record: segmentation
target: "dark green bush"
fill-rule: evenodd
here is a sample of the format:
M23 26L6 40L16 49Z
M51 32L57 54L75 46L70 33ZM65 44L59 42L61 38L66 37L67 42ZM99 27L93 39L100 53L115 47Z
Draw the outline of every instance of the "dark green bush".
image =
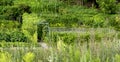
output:
M104 23L106 18L105 18L103 14L100 14L97 12L98 11L92 8L88 9L84 7L79 6L81 7L75 6L67 6L69 7L64 7L59 9L59 13L50 13L46 14L48 13L42 13L44 14L40 16L45 19L46 19L46 21L50 23L50 26L58 26L62 27L60 26L71 27L77 27L85 25L85 26L92 27L104 27Z
M97 4L98 3L101 10L102 11L105 13L113 14L117 13L118 9L117 7L116 0L97 0Z
M0 20L0 25L1 31L3 29L7 30L7 29L11 30L9 29L18 29L19 25L20 24L16 21L6 20Z
M0 41L4 41L2 40L10 42L10 35L9 34L4 32L0 32Z
M0 0L0 6L3 6L10 5L10 6L14 4L13 1L15 0Z
M8 35L10 35L10 41L13 42L27 42L27 38L22 32L18 31L13 31L15 32L12 32Z
M108 22L109 20L108 25L114 28L115 30L120 31L120 15L116 14L117 15L109 15L109 17L107 17Z
M2 32L1 30L0 35L0 41L13 42L27 42L28 40L26 36L21 32L19 31L7 32Z
M0 15L4 17L5 18L1 18L7 20L12 20L17 21L21 23L22 23L22 17L23 13L28 12L26 13L31 13L30 7L28 5L24 4L17 4L19 5L11 6L4 6L4 9L2 5L0 8L1 9L0 12L1 10Z
M117 36L118 38L119 40L120 38L120 31Z

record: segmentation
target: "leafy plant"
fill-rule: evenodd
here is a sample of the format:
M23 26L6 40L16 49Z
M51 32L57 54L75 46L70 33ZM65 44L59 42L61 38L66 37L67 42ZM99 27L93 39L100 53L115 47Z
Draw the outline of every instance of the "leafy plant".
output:
M118 54L116 54L115 57L115 62L119 62L120 60L120 55Z
M0 6L12 5L13 5L13 0L0 0Z
M39 19L37 15L33 13L32 14L28 14L26 12L23 16L23 22L22 27L22 31L25 35L26 36L27 36L30 41L28 42L31 42L36 43L37 41L37 24L39 24L41 20Z
M0 62L12 62L11 59L11 55L7 52L0 52Z
M23 55L23 60L26 62L33 62L35 56L34 53L28 52L27 55L26 53L24 57Z
M0 34L0 41L13 42L27 42L28 40L29 39L25 36L26 35L21 32L19 31L8 32L10 31L6 32L8 31L5 32L1 31Z
M118 11L117 7L116 0L97 0L98 3L101 10L102 11L105 13L113 14L117 13L117 9Z

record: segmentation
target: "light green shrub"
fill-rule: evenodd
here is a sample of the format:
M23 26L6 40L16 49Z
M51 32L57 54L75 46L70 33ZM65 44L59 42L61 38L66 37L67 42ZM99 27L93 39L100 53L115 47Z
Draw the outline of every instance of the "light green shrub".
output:
M23 18L22 31L28 38L28 40L29 38L31 42L32 41L34 43L38 42L37 41L37 24L40 23L40 20L37 15L33 13L31 14L29 14L25 13L24 15L23 13Z
M0 52L0 62L12 62L11 59L11 54L10 54L7 52Z
M115 62L120 62L120 55L118 54L116 54L114 58L115 58Z
M29 52L24 55L26 56L23 56L23 60L26 62L33 62L35 56L34 53Z

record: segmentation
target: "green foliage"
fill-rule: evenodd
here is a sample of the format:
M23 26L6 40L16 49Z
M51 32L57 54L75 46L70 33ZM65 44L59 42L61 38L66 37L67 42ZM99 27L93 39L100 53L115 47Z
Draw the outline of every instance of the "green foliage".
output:
M0 32L0 40L2 41L3 40L9 42L10 42L10 35L9 34L4 32Z
M31 44L30 44L26 42L27 43L23 42L11 42L1 41L0 43L0 47L30 47ZM33 45L32 44L32 46L33 46ZM37 45L36 44L36 46L37 46Z
M100 13L99 12L99 11L94 8L88 8L83 6L73 5L68 5L64 3L66 1L74 3L73 2L72 0L67 1L69 0L64 0L64 2L57 0L35 0L37 1L33 0L28 1L26 0L14 0L14 5L10 6L5 6L4 8L2 5L0 9L1 19L19 20L17 21L23 22L21 21L22 19L22 14L26 12L31 13L31 12L38 13L36 14L40 16L39 17L43 18L48 22L49 22L51 27L55 26L60 27L58 26L62 27L60 26L69 27L108 27L112 25L112 24L108 22L108 20L111 20L111 18L108 18L112 16L108 15L106 18L106 14ZM98 0L97 4L98 3L99 3L101 10L106 13L116 13L118 12L116 8L116 7L120 5L115 4L115 0L105 1L104 0L100 1ZM86 2L89 0L84 0L84 2ZM79 1L77 0L73 1L75 2ZM102 10L102 8L104 9L106 10ZM103 4L100 3L105 3ZM107 23L106 21L107 20Z
M117 7L116 0L97 0L98 3L101 10L102 11L105 13L114 14L116 14L118 9Z
M26 35L25 37L25 33L24 35L23 33L19 31L14 31L16 32L11 32L10 35L10 39L11 37L10 41L15 42L27 42L28 41Z
M23 21L22 28L22 32L27 36L30 41L29 42L33 41L31 42L35 43L37 42L37 24L41 21L36 14L33 13L31 14L24 13L23 16Z
M38 41L47 41L47 40L49 37L49 24L45 21L40 22L37 26L37 31ZM49 41L49 40L48 39L48 41Z
M61 40L59 39L57 43L57 48L60 52L65 51L65 47L66 47L65 43Z
M4 6L2 7L1 5L2 10L1 8L0 12L1 10L0 15L4 17L3 19L10 20L15 20L20 22L21 24L22 20L22 14L26 12L28 13L32 12L30 11L30 7L28 5L24 4L18 4L20 5L12 6ZM4 7L4 8L3 9L3 7Z
M3 30L14 30L19 28L20 24L16 21L4 20L0 20L0 29Z
M13 1L14 0L0 0L0 6L12 5L14 4Z
M29 52L26 54L25 55L23 58L24 61L27 62L33 62L35 55L33 53Z
M117 36L119 40L120 38L120 33L118 31L118 35Z
M97 58L93 59L93 62L101 62L99 57L95 57Z
M5 31L7 32L0 31L0 41L13 42L27 42L28 40L26 36L24 35L26 34L21 33L23 32L17 31L9 32Z
M35 62L33 61L38 62L45 62L43 61L48 62L79 62L77 61L82 62L119 62L120 57L119 54L119 49L118 51L119 46L117 46L116 48L116 43L119 45L117 41L115 44L114 42L109 42L109 40L98 43L94 42L90 43L89 44L90 47L88 48L86 44L87 43L80 44L82 43L74 43L74 45L69 45L65 43L61 40L58 40L57 45L58 46L53 46L53 44L49 45L51 46L50 48L46 49L39 47L31 47L32 45L32 43L30 47L13 47L7 48L9 47L5 48L4 46L3 50L0 50L3 52L0 52L0 61L3 62L15 62L13 61L22 62Z
M115 28L116 30L120 31L119 27L120 29L120 15L119 15L115 17L115 25L116 23Z
M105 14L98 14L94 16L93 17L93 21L94 19L93 26L96 27L104 27L104 24L106 20L104 16L103 15Z
M59 38L63 40L65 43L70 44L74 42L76 38L77 37L73 34L69 33L54 33L52 34L53 36L52 35L53 39L52 41L56 42L60 39Z
M119 30L120 26L120 17L119 19L120 15L118 14L114 15L112 15L108 17L107 18L108 22L108 26L114 27L115 30L119 31L120 29Z
M100 42L106 39L114 40L112 39L117 38L118 40L119 36L119 35L117 32L116 34L113 30L113 33L110 32L105 29L103 32L101 29L99 29L92 32L93 33L89 32L79 32L77 33L73 31L71 32L72 31L58 32L52 32L50 38L51 38L53 42L57 42L59 39L63 39L61 40L63 41L67 44L71 44L76 43L76 41L81 43L82 41L82 43L87 42L95 41L96 42ZM118 34L118 38L115 36ZM93 30L94 30L94 29L93 28ZM100 30L100 31L99 32L99 30Z
M120 55L118 54L116 54L115 57L115 62L120 62Z
M11 59L11 55L7 52L0 52L0 62L12 62Z
M120 33L118 32L116 33L115 34L113 30L112 33L98 31L88 32L90 31L84 32L86 33L80 31L79 33L74 31L70 32L51 32L48 41L52 41L49 48L47 49L42 48L39 44L33 44L37 43L38 37L43 37L43 38L47 35L44 33L48 32L48 28L41 26L36 25L43 21L50 23L51 28L52 27L89 27L96 28L101 27L99 28L108 27L113 27L117 30L120 30L120 16L116 14L120 12L117 12L116 0L98 0L99 6L102 12L94 8L88 8L83 6L73 5L80 2L77 1L79 0L64 0L64 2L57 0L7 0L0 0L0 18L3 19L8 19L8 21L4 20L0 20L0 48L1 46L0 51L4 51L0 53L0 62L50 62L120 62L119 59L120 59L119 54L119 45ZM11 21L16 20L22 22L22 28L18 30L19 23L17 22L13 22ZM81 1L88 2L88 0L87 0L83 0ZM21 17L24 20L20 21ZM55 42L55 45L51 44ZM116 15L111 15L111 14L115 14ZM27 14L30 13L32 14ZM46 31L43 30L45 29Z

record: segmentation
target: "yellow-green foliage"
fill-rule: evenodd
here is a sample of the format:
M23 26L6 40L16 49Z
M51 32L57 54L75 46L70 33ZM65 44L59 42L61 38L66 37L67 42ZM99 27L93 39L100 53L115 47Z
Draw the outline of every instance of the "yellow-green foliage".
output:
M120 55L118 54L116 54L115 57L115 62L120 62Z
M99 57L96 57L96 58L91 61L95 62L101 62Z
M65 51L65 46L66 46L62 40L59 40L57 43L57 49L60 51Z
M26 62L33 62L33 61L35 57L34 53L29 52L24 55L26 56L23 56L23 60Z
M37 22L38 24L40 20L37 15L33 13L32 14L28 14L27 13L23 14L23 19L22 30L23 32L30 40L31 41L36 43L37 41Z
M116 23L115 27L117 31L118 29L120 32L120 15L117 15L115 18L115 25Z
M7 52L0 52L0 62L12 62L11 59L11 55Z

